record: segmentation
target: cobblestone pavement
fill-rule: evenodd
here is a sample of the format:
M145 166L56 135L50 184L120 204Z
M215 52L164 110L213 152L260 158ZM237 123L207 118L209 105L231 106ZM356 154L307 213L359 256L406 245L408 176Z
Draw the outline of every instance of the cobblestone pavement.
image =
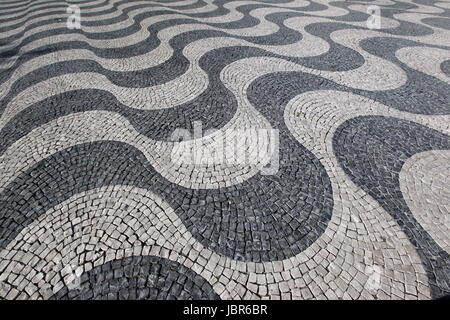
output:
M1 0L0 9L0 299L433 299L450 293L450 2L446 0L268 0L54 1ZM262 132L277 141L275 148L247 142L244 132ZM245 161L232 161L228 152L221 162L219 151L226 141L233 141L237 151L246 155ZM187 139L174 139L174 132L195 133ZM200 151L201 161L188 161L188 156Z

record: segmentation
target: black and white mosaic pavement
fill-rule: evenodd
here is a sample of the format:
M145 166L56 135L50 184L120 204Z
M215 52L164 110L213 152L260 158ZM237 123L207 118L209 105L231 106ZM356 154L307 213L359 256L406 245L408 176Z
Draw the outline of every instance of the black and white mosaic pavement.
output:
M0 2L0 299L431 299L450 294L450 4L449 0L260 0L256 1L226 0L106 0L54 1L4 0ZM216 163L212 154L202 164L179 160L178 150L206 150L221 146L231 137L237 149L256 161ZM277 131L278 145L269 158L254 158L260 146L241 144L241 130ZM371 5L380 9L380 26L369 27ZM173 133L180 128L195 133L185 141L173 139ZM75 8L79 8L80 27L68 28ZM275 156L278 169L267 175L267 167ZM195 135L199 123L202 135Z

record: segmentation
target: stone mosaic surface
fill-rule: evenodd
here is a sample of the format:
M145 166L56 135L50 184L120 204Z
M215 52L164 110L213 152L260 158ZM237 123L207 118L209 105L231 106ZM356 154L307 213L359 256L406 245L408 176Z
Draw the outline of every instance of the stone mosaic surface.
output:
M0 5L0 299L434 299L450 293L450 2L431 0L269 0L51 1L1 0ZM178 150L209 150L222 146L229 138L252 162L217 161L217 154L206 156L203 163L180 161ZM277 131L278 144L268 157L255 157L260 146L242 144L242 130ZM195 133L187 140L173 140L173 133L180 128ZM373 7L380 9L376 28L370 25ZM269 174L265 170L276 155L277 169ZM201 135L195 135L199 123Z

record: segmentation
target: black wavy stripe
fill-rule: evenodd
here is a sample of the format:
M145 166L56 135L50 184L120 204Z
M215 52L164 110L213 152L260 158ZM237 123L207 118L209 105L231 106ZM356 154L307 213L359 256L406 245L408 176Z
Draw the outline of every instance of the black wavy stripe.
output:
M403 197L400 187L399 174L406 160L418 153L433 150L450 150L450 137L437 131L410 121L380 116L362 116L348 120L337 129L333 138L333 149L341 166L354 182L380 203L380 204L396 221L408 237L412 244L416 247L428 276L432 294L435 297L450 293L450 255L439 246L417 221L409 209Z
M154 256L134 256L111 261L96 267L82 274L76 287L66 286L49 299L54 300L175 300L220 300L219 296L215 293L211 285L202 277L190 269L174 261Z
M0 195L0 248L4 248L26 226L52 207L78 193L107 185L131 185L150 190L169 203L195 238L210 249L234 259L249 261L261 261L282 260L301 252L314 242L324 231L331 216L333 201L330 181L324 169L318 160L287 133L280 131L280 169L277 174L271 176L255 175L239 185L213 190L196 190L184 188L169 182L153 169L141 152L127 144L118 142L102 141L77 145L59 152L37 163L10 183Z
M440 18L435 17L431 18L425 18L420 21L431 26L440 28L448 30L450 30L450 19L446 18Z

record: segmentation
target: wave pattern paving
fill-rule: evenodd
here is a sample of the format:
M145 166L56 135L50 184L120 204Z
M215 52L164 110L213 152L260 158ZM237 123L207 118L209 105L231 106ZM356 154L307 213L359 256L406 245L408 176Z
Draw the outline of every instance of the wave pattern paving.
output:
M450 4L441 0L347 0L234 0L148 0L0 1L0 299L431 299L450 294L450 211L448 194L450 171ZM243 143L243 132L276 132L276 146L267 157L259 157L261 145ZM237 162L208 151L221 149L230 140L246 161ZM180 150L201 151L201 162L181 161ZM193 134L186 140L172 139L179 128ZM274 158L276 170L267 172Z

